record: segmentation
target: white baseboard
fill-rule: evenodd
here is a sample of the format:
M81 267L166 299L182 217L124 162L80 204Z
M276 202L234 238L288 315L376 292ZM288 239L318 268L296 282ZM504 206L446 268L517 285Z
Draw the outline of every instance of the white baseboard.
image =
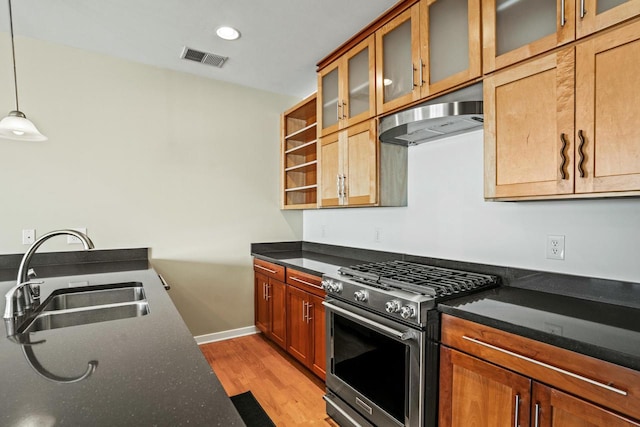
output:
M225 340L238 337L250 335L260 332L255 326L249 326L241 328L225 331L214 333L196 336L193 337L198 345L219 341Z

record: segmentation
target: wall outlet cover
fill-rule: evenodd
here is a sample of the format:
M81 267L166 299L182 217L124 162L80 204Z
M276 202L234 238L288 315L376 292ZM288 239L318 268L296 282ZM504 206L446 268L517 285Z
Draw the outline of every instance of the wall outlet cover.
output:
M547 235L546 254L546 259L565 260L565 236L561 235Z

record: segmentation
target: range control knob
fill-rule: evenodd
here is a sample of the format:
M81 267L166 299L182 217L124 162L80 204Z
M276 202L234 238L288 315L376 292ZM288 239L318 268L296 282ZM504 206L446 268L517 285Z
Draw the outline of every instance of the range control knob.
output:
M355 301L362 302L366 302L368 298L368 296L367 291L363 290L359 290L355 292L354 293L354 297Z
M401 306L400 302L397 300L394 300L386 302L385 307L386 312L391 313L395 313L399 311Z
M335 282L329 279L327 280L323 280L321 284L321 286L326 292L331 293L340 293L342 290L342 284L339 282Z
M412 318L416 316L415 308L412 306L405 306L400 309L400 315L403 319L407 319Z

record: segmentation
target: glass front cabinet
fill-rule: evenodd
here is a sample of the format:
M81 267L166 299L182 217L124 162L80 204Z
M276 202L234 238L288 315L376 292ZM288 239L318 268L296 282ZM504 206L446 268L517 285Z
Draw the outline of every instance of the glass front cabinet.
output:
M593 33L631 18L640 14L640 0L483 0L483 36L484 50L483 63L484 73L489 73Z
M480 0L422 0L403 12L380 28L376 33L376 81L378 113L384 113L464 83L481 76Z
M320 128L320 135L324 136L375 116L375 89L374 82L375 64L374 36L372 35L353 48L347 53L320 71L318 75L318 92L319 96L318 113Z

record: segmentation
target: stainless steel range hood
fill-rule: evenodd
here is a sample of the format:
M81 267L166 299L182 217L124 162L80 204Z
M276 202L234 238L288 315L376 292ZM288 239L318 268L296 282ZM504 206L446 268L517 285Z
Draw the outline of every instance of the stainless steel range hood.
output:
M380 119L379 138L381 142L403 145L415 145L479 129L483 126L483 118L482 83L478 83L448 94Z

